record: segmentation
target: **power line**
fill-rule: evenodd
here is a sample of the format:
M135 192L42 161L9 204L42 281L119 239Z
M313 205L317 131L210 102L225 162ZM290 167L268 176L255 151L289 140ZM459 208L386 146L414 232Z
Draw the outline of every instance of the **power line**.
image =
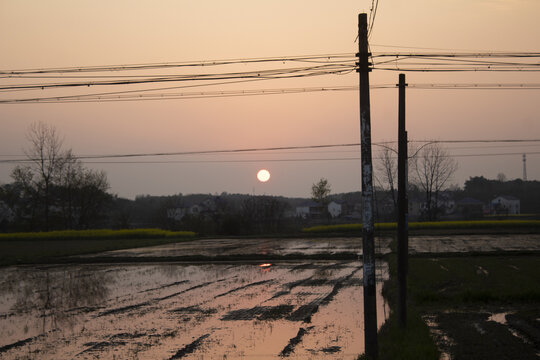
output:
M186 86L113 92L78 95L21 98L0 100L0 104L43 103L101 102L114 102L160 100L172 100L252 96L290 94L319 92L352 91L358 91L358 86L353 85L349 86L327 86L292 88L279 88L232 90L161 93L152 93L159 90L168 89L188 88L193 86ZM445 83L408 84L409 89L436 90L540 90L540 83ZM371 90L384 89L394 89L396 84L377 84L369 86ZM221 84L229 84L250 81L256 81L260 79L225 82ZM210 86L216 84L206 84Z
M291 146L256 148L232 149L192 151L170 152L146 153L113 154L95 155L75 156L76 159L83 160L119 158L153 157L172 156L201 155L209 155L241 153L265 152L289 150L334 148L341 147L356 147L362 145L359 143L343 143L341 144L328 144L297 146ZM461 143L523 143L540 142L540 139L482 139L478 140L422 140L408 141L411 143L440 143L444 144ZM32 161L36 159L3 159L0 163L20 163ZM386 145L394 143L396 141L385 141L381 142L373 142L372 145ZM506 153L509 154L523 154L523 152L517 153ZM537 154L534 152L527 152L531 154ZM488 153L484 156L490 156Z
M306 162L329 161L357 161L361 160L361 157L334 157L332 158L304 158L282 159L265 159L261 158L257 159L231 159L209 160L166 160L158 161L160 160L137 161L91 161L83 160L83 163L90 164L168 164L172 163L185 164L212 163L253 163L276 162ZM443 157L449 158L481 157L504 156L515 156L517 155L522 156L525 152L509 152L505 153L491 153L469 154L450 154ZM540 152L526 152L527 155L540 155ZM374 157L373 160L382 160L382 157Z
M149 63L144 63L117 65L89 66L83 66L59 68L44 68L30 69L8 70L0 70L0 74L7 75L66 73L106 72L111 71L117 72L122 71L145 70L172 68L210 67L215 66L241 64L259 63L288 62L308 62L319 61L323 63L329 63L331 59L355 59L354 54L350 53L330 53L328 54L289 56L248 58L197 61L173 62Z
M93 81L54 83L30 84L20 84L0 86L0 91L25 90L42 90L54 88L86 87L95 86L128 85L170 82L193 81L208 81L238 79L255 79L259 78L274 79L294 78L347 73L354 71L356 65L343 63L341 64L319 65L306 67L263 70L244 72L214 73L179 75L161 77L151 76L141 79L121 79Z

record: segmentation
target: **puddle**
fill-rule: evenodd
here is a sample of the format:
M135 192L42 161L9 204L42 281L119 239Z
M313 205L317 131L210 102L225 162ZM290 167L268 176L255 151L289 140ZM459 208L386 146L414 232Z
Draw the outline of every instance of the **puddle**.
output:
M493 313L491 314L480 310L475 312L443 311L423 317L427 324L444 358L459 358L468 359L472 358L485 359L515 359L518 353L520 359L538 359L537 350L534 339L538 339L538 324L533 324L527 315L515 315L511 312Z
M354 255L362 255L362 242L360 238L346 237L326 238L275 239L270 238L236 239L209 239L160 245L151 247L111 251L98 254L80 256L84 258L99 257L125 258L129 257L142 258L146 257L151 259L199 256L213 257L217 256L230 257L246 255L288 256L299 254L306 256L329 255L355 258ZM495 235L463 235L441 236L409 236L409 253L448 253L540 250L540 234L526 234L514 235L499 234ZM375 236L375 251L379 254L389 253L391 237L381 236ZM298 265L309 268L309 264Z
M32 358L48 359L69 358L135 358L142 359L233 358L252 356L259 358L307 358L317 356L355 357L363 352L362 262L321 261L273 264L262 267L255 265L198 265L174 264L13 267L0 269L0 276L3 286L0 292L0 358L5 359ZM381 284L378 284L378 324L382 326L389 308L381 296ZM379 281L388 277L387 264L379 263L377 273Z
M409 248L411 253L434 253L477 252L512 251L540 250L540 234L498 234L494 235L463 235L441 236L409 236Z

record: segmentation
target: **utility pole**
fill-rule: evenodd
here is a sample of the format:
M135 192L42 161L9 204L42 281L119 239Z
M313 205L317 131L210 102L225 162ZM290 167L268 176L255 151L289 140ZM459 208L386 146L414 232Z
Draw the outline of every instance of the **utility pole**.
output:
M527 177L526 164L526 154L523 154L523 158L522 156L523 162L523 176L522 180L525 181L527 181Z
M363 286L365 353L369 359L377 359L378 355L377 328L376 287L375 267L373 201L373 183L372 174L373 170L371 144L370 104L369 75L370 70L368 43L367 14L362 12L358 18L359 22L358 37L359 41L358 66L360 89L359 93L360 109L361 150L362 200L362 229L363 251Z
M407 149L407 135L405 123L405 89L407 85L405 82L405 74L399 74L399 81L398 128L398 305L398 318L400 327L405 328L407 323L407 284L408 262L408 213L407 182L408 173L407 162L408 158Z

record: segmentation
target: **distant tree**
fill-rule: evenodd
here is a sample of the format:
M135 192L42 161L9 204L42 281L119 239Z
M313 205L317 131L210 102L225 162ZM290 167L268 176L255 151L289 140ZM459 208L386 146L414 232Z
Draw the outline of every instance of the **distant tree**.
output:
M327 179L321 178L318 182L313 184L311 193L312 195L312 200L318 203L321 208L322 212L329 218L327 206L329 202L329 196L331 192L331 187Z
M501 182L506 182L507 180L507 178L505 174L501 172L497 174L497 180Z
M438 207L439 193L448 183L457 169L457 164L456 160L450 157L448 153L440 144L432 143L420 148L412 159L414 175L414 179L419 187L425 195L426 216L428 221L435 220L438 212Z
M397 173L398 169L397 158L397 151L391 147L384 146L381 151L376 167L375 178L382 190L389 193L393 206L395 215L397 213L397 184L398 180ZM375 187L375 195L376 197L378 192Z
M328 202L328 197L331 192L331 188L329 183L327 179L323 178L321 178L318 182L313 184L311 193L312 195L312 199L316 202L322 205L327 202Z
M18 166L14 169L11 175L15 182L15 186L20 192L21 199L18 205L23 209L23 217L31 219L31 226L35 230L36 226L45 230L49 230L51 226L51 209L55 209L55 217L59 211L64 220L63 227L88 227L93 220L98 216L105 202L111 198L106 192L109 186L105 173L86 169L70 150L62 150L62 140L53 126L40 122L35 122L29 127L27 135L31 147L24 150L28 160L28 165Z
M287 203L279 198L268 196L252 196L245 199L242 203L241 215L244 222L244 229L250 232L256 232L260 233L267 232L277 232L284 217L285 212L289 207Z
M51 192L52 186L64 164L65 157L62 151L62 140L59 136L54 127L41 122L35 122L30 125L27 134L27 138L30 143L30 147L24 150L26 156L29 161L29 165L23 166L17 166L12 173L12 178L17 182L21 184L27 195L31 197L35 206L41 205L38 209L42 211L45 230L49 229L49 216L51 201Z

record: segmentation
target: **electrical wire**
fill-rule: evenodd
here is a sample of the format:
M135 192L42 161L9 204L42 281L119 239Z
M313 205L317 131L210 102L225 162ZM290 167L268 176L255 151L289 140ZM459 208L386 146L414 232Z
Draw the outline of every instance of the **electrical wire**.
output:
M120 85L149 84L154 83L190 81L204 81L259 78L278 79L317 76L334 74L332 75L347 73L354 71L355 64L342 64L320 65L307 67L264 70L245 72L213 73L201 74L176 75L165 77L159 77L151 76L141 79L121 79L94 81L56 83L28 84L20 84L0 86L0 91L13 90L41 90L55 88L101 86Z
M0 100L0 104L45 103L102 102L116 102L158 100L179 100L209 98L217 98L251 96L292 94L320 92L331 92L356 91L360 88L354 85L344 86L327 86L292 88L279 88L232 90L159 93L152 93L159 90L195 87L199 85L187 85L161 88L99 93L78 95L21 98ZM469 83L413 84L409 83L409 89L429 90L540 90L540 83ZM376 84L369 87L373 90L384 89L395 89L396 84ZM265 80L263 79L244 80L224 82L220 84L229 84L252 81ZM216 84L205 84L209 86Z
M233 149L210 150L194 151L169 152L149 153L110 154L100 155L95 155L75 156L76 159L83 160L118 158L152 157L173 156L200 155L218 155L238 153L268 152L288 150L311 149L318 149L344 147L358 147L361 143L344 143L340 144L326 144L299 146L287 146L277 147L255 148ZM481 139L477 140L421 140L408 141L411 143L425 143L430 144L437 143L444 144L467 143L531 143L540 142L540 139ZM3 159L0 163L17 163L33 161L37 159ZM372 145L386 145L396 143L396 141L385 141L381 142L373 142ZM491 156L488 154L479 154L479 156ZM527 154L536 154L536 152L527 152ZM523 152L517 153L507 153L510 154L523 154Z
M60 68L25 69L13 70L0 70L0 74L7 75L39 74L60 73L76 73L112 71L117 72L122 71L159 69L168 68L203 67L229 65L241 64L287 62L312 62L318 60L322 62L327 63L331 59L344 59L349 58L354 60L354 54L348 53L334 53L330 54L307 55L293 56L270 57L248 58L242 58L219 60L179 62L145 63L117 65L89 66L83 66ZM328 61L321 61L326 58Z

